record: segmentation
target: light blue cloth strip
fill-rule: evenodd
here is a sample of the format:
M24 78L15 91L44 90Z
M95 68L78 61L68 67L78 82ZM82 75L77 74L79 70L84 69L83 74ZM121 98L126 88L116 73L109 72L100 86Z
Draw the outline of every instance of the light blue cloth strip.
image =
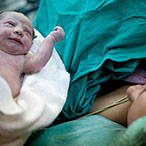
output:
M125 127L124 127L105 118L100 116L91 116L78 120L76 120L57 125L58 126L51 127L47 129L39 131L33 135L32 136L26 144L25 146L96 146L94 145L103 146L109 146L115 136L120 132L125 130Z

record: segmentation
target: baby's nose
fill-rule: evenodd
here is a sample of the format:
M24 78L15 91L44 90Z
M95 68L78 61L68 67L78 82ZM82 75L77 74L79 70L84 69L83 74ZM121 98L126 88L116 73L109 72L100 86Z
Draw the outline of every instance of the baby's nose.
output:
M22 37L24 36L23 31L21 28L17 27L14 29L14 33Z

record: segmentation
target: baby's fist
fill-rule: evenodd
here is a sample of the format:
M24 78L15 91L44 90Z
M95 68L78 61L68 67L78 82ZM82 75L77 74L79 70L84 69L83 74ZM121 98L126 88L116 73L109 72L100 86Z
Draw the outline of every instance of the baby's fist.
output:
M61 41L64 37L65 33L63 29L64 28L59 27L61 26L57 26L53 29L55 30L50 33L50 34L55 40L55 42Z

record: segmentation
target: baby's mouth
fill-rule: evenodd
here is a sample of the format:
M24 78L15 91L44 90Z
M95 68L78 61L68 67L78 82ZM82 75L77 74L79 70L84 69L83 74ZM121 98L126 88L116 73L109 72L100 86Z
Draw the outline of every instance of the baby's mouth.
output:
M9 40L17 43L21 45L22 45L22 43L20 39L16 38L9 38Z

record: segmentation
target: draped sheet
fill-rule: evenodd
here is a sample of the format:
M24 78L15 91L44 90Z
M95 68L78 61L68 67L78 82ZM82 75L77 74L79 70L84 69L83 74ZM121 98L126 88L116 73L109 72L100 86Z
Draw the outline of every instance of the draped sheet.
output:
M101 84L110 80L118 80L127 76L133 72L139 63L141 59L146 57L146 0L75 0L71 1L67 0L41 0L40 6L36 17L34 21L34 27L36 28L45 36L57 25L63 27L66 34L64 40L56 44L56 48L67 70L71 74L71 78L70 85L67 100L63 109L61 113L58 118L58 120L67 119L72 119L87 113L91 108L95 98L98 94L101 88Z

